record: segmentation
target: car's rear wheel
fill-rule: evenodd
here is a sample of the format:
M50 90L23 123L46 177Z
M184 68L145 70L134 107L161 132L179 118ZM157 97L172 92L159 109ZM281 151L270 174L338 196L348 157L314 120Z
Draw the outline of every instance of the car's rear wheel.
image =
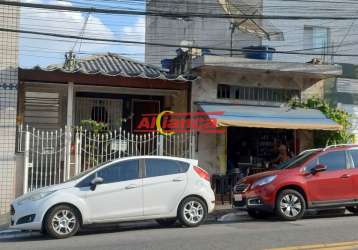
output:
M160 225L166 227L167 227L171 226L175 224L177 220L177 218L169 218L165 219L157 219L156 222Z
M287 189L280 192L277 197L275 209L276 209L276 213L281 219L291 221L297 220L303 217L306 207L306 203L304 197L298 191L290 189Z
M51 209L45 219L45 229L49 236L59 239L66 238L74 235L78 232L80 225L79 216L77 212L73 207L66 205L60 205Z
M247 211L249 216L256 219L262 219L266 218L270 216L270 213L262 211L255 209L248 209Z
M207 207L204 201L201 199L197 197L186 197L181 203L178 210L178 218L182 225L189 227L194 227L198 226L204 222L207 216Z
M358 206L349 206L345 208L350 212L354 214L358 214Z

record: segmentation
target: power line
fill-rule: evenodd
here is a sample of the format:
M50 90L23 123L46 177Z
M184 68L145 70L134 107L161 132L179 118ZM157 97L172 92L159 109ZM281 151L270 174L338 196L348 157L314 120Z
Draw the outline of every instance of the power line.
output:
M136 15L153 16L157 16L177 18L188 18L192 17L207 18L228 18L251 19L264 19L287 20L354 20L358 19L358 16L310 16L272 15L237 15L219 14L188 12L174 12L152 11L139 11L119 9L111 9L88 7L83 7L69 6L46 4L41 4L24 2L10 1L1 1L0 5L4 5L22 7L34 8L52 10L68 11L81 12L87 12L105 14Z
M17 33L37 35L45 36L56 37L71 39L80 39L90 41L95 41L113 43L129 44L144 45L150 45L155 46L166 47L181 48L179 47L190 49L196 48L197 49L207 49L221 51L226 51L247 52L251 51L247 49L234 49L217 47L191 46L186 46L175 44L169 44L149 42L132 41L115 39L107 39L91 37L83 37L72 35L68 35L52 33L24 30L14 29L0 28L0 31L6 32ZM331 56L358 57L358 54L346 54L324 53L325 54L319 53L303 53L292 51L274 51L271 53L280 54L293 54L300 55ZM262 52L266 52L263 49ZM254 50L257 52L258 50Z

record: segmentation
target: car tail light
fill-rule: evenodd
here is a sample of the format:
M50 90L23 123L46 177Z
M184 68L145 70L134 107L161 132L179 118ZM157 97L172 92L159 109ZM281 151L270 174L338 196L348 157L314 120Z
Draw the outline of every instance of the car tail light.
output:
M195 166L193 167L196 173L202 178L210 182L210 177L208 173L204 170L201 168L197 166Z

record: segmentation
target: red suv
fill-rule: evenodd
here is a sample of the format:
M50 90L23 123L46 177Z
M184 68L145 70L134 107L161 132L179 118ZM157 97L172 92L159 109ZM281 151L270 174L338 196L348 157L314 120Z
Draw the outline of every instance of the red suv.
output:
M315 149L303 152L296 157L281 165L278 170L270 171L257 174L243 178L233 189L233 200L234 206L247 209L249 215L255 218L261 218L271 213L275 213L284 220L296 220L301 218L304 214L306 209L340 207L345 207L351 212L358 213L358 145L339 145L337 146L330 146L324 149Z

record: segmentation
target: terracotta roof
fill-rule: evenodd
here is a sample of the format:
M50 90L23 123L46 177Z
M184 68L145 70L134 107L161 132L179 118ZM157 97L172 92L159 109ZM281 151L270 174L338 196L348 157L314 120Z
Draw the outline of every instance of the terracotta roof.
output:
M182 81L186 81L191 80L183 76L172 76L162 69L158 67L140 62L129 58L124 57L118 54L110 53L105 54L98 54L76 59L76 66L72 69L66 69L62 64L54 65L49 66L44 68L37 66L33 69L38 69L46 71L61 71L67 73L77 73L77 72L85 74L100 74L110 76L137 77L151 79L176 80Z

